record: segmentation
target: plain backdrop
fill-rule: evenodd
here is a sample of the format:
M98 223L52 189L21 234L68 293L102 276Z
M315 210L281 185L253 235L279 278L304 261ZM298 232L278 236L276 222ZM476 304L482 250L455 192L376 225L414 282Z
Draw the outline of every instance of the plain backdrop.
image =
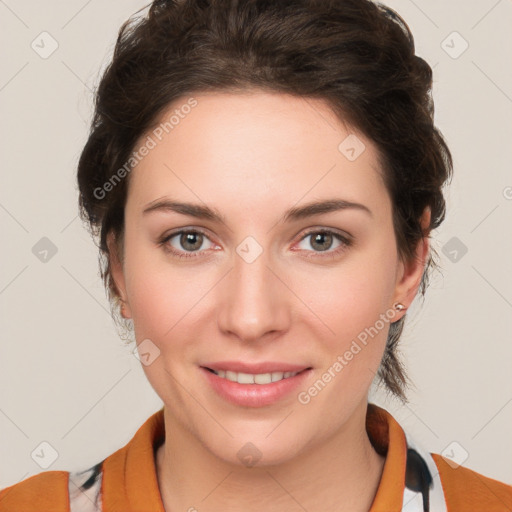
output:
M0 360L0 488L45 470L86 469L123 446L148 417L162 406L130 349L119 340L98 272L97 249L77 217L76 163L87 135L92 112L92 91L110 57L121 22L147 3L136 0L49 0L45 2L4 0L0 2L1 65L0 77L1 137L0 223L2 244L0 272L1 349ZM439 253L443 273L435 275L424 301L414 301L401 344L404 361L416 386L409 391L410 402L406 407L375 390L371 400L387 408L424 448L437 453L454 453L467 467L512 485L512 321L512 177L511 173L512 107L512 3L507 0L392 0L386 3L404 17L415 37L417 51L434 69L435 118L454 156L454 179L447 194L448 214L443 226L433 234L433 246ZM55 455L52 464L43 469L35 455L43 450Z

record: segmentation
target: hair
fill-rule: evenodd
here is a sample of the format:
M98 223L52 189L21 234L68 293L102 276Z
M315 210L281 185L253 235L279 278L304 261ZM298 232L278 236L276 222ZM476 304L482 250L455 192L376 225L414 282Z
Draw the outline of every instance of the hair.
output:
M197 92L232 92L267 91L324 100L340 120L351 125L372 140L377 148L385 185L392 201L393 225L399 257L405 262L414 258L418 242L441 224L445 216L445 201L441 189L452 174L452 157L440 131L434 125L434 106L432 96L432 69L415 51L414 39L408 26L396 12L384 5L367 0L161 0L154 0L145 16L133 16L120 27L112 59L102 75L94 96L94 112L89 136L79 159L77 172L80 215L99 247L100 271L115 319L120 297L112 276L107 234L111 233L122 244L124 225L124 209L130 177L125 171L137 141L155 125L172 102ZM410 381L396 352L405 321L403 316L391 324L378 376L389 392L406 403L405 389ZM419 289L424 296L431 270L438 267L431 248ZM431 212L430 225L422 228L420 219L427 206Z

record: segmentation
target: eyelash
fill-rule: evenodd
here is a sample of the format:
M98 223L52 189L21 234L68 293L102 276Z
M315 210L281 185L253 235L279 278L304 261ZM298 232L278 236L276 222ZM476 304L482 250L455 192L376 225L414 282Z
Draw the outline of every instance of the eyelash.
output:
M313 234L327 234L332 236L341 242L341 246L332 251L305 251L310 252L314 253L305 257L309 258L335 258L352 245L352 240L348 237L334 231L327 229L320 229L316 228L306 232L298 242L302 242L304 239ZM169 240L178 235L185 234L201 234L209 239L208 235L200 229L195 228L193 229L186 229L174 232L164 236L158 241L158 245L162 247L167 252L173 256L179 258L196 258L199 251L191 252L180 252L168 245Z

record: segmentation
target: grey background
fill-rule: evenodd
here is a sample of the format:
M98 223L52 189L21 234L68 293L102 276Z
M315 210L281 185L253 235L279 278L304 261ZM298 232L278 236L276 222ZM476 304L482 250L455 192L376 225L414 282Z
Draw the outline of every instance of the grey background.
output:
M0 221L2 237L0 276L1 345L0 366L0 488L10 485L44 470L74 470L88 467L122 447L147 418L163 405L147 382L139 362L117 337L97 268L97 249L77 217L76 163L87 134L92 111L92 91L111 54L120 23L146 3L136 0L0 1L0 35L3 49L0 82L2 172L0 187ZM433 66L436 120L454 155L454 179L448 194L448 216L442 227L433 234L444 272L433 280L424 304L416 300L410 311L402 345L405 361L416 387L409 391L410 403L404 407L375 390L371 399L383 406L428 450L446 455L483 474L512 484L512 379L511 317L512 309L512 178L511 171L512 109L512 2L508 0L451 1L431 0L393 0L386 3L404 17L415 37L417 52Z

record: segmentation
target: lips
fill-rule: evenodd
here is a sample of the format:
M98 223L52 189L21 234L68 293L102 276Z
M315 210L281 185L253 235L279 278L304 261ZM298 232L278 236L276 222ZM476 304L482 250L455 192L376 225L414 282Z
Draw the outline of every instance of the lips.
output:
M212 389L222 399L235 405L245 407L264 407L287 398L291 401L291 393L300 386L305 386L313 371L311 367L279 363L274 362L270 363L251 364L230 362L206 363L220 369L214 370L205 366L199 367L200 373ZM289 376L284 372L268 372L267 368L289 368L298 370L291 371ZM222 370L222 368L244 368L246 372L235 372L231 370ZM226 372L225 376L220 375L215 372ZM265 369L263 374L250 372L262 372L261 368ZM269 375L273 376L269 382ZM231 380L235 376L235 381Z
M200 365L204 368L217 371L230 371L238 373L255 374L263 374L275 372L299 372L311 368L311 366L298 364L293 364L282 362L266 362L252 363L240 361L220 361L218 362L210 362Z

